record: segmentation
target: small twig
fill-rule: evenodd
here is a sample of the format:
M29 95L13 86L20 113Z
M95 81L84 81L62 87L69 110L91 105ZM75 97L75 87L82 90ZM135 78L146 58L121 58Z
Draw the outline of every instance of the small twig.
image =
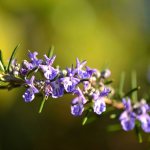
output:
M105 98L105 102L106 104L111 105L116 108L119 109L124 109L124 106L122 102L117 102L116 100L108 99L110 98Z

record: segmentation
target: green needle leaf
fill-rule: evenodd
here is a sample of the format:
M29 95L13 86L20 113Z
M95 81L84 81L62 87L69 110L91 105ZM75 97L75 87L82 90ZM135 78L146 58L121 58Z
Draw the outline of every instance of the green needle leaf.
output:
M110 85L109 84L113 83L113 80L109 80L103 83L106 85Z
M10 70L10 66L12 62L12 61L14 58L16 51L20 45L21 44L18 44L13 51L11 56L6 70L7 70L8 73Z
M40 106L40 108L38 112L39 114L42 113L42 112L45 102L48 98L47 96L44 96Z
M139 143L142 143L143 141L142 137L139 126L141 125L137 124L135 126L135 132L137 136Z
M130 96L131 95L135 92L137 92L140 88L140 86L139 86L135 88L134 88L124 95L124 97Z
M131 78L131 85L132 89L135 89L137 86L137 76L136 71L132 71ZM137 93L137 89L134 93L133 91L132 94L131 94L133 102L137 102L138 98Z
M125 73L123 72L122 71L121 75L119 89L119 95L122 99L124 92L123 91L125 80Z
M83 117L82 125L84 126L86 123L89 117L89 113L93 110L89 109L88 109L86 114L84 118Z
M83 126L91 123L97 120L97 117L95 116L91 116L83 118L82 125Z
M88 119L87 115L86 117L83 118L82 125L84 126L86 123Z
M0 49L0 66L2 71L5 71L5 67L2 54L2 51Z
M5 68L0 60L0 70L3 72L5 72Z
M48 56L50 59L53 55L54 51L54 46L52 45L49 50L48 52Z

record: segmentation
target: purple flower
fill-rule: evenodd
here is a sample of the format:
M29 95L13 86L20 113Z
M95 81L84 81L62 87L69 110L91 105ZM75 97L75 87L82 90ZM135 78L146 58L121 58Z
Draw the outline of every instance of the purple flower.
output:
M142 121L141 122L141 125L142 129L146 132L150 132L150 116L148 114L144 114L140 116L138 116L138 120Z
M29 87L23 95L23 97L25 101L26 102L30 102L34 99L35 95L34 94L39 92L39 90L34 86L34 82L35 76L32 76L31 79L26 79L26 83Z
M51 80L53 80L57 75L59 71L57 70L59 69L56 69L51 66L53 63L56 57L56 56L51 57L53 58L48 58L45 54L44 56L46 60L45 64L44 65L40 65L40 67L44 73L45 78Z
M132 130L135 126L135 118L134 113L128 112L129 113L125 112L121 114L123 115L120 116L120 119L123 130L127 131Z
M80 99L84 105L87 101L82 92L80 88L78 86L74 92L75 95L76 93L76 95L81 98Z
M94 103L93 109L95 113L99 115L103 113L105 110L106 112L106 105L104 101L104 98L103 97L99 97L99 99L95 100Z
M90 78L93 74L93 73L97 71L94 69L92 69L86 66L86 70L84 70L82 69L86 63L86 61L82 61L81 63L77 57L76 62L76 69L75 70L78 75L81 79L85 79Z
M45 65L41 65L40 67L44 73L45 78L51 80L52 80L57 76L58 72L58 70L53 68L53 67Z
M75 77L74 78L75 72L76 71L72 68L74 67L70 68L65 69L67 70L67 77L64 77L59 80L63 83L63 84L66 91L67 92L72 92L76 89L76 85L80 82L80 79L79 79Z
M76 68L77 70L81 70L87 62L88 61L83 60L85 61L80 62L78 58L76 60Z
M83 82L84 90L85 91L86 91L90 89L91 87L91 83L89 81L85 81Z
M31 70L35 67L34 65L26 60L24 60L23 63L23 65L26 69Z
M34 65L31 63L30 63L26 60L24 60L20 69L20 73L25 76L30 70L34 69Z
M123 98L123 102L125 109L125 111L120 115L119 119L121 122L122 128L126 131L132 130L134 128L135 124L136 115L132 110L131 100L128 98L128 100L124 99Z
M39 54L36 52L31 53L30 50L28 54L28 55L30 59L30 62L29 62L26 60L23 61L22 66L20 69L20 73L23 75L26 75L29 71L34 69L37 68L38 69L40 64L42 64L42 60L37 58L36 56Z
M86 70L79 70L78 73L80 78L83 79L87 79L91 77L92 76L95 71L96 73L96 70L94 69L92 69L86 66Z
M26 68L22 68L24 67L20 68L20 72L22 76L23 74L25 76L28 72L29 70Z
M72 77L65 77L60 79L63 84L66 91L67 92L73 92L75 90L76 86L80 81L80 79Z
M62 97L64 94L64 87L60 80L61 79L58 79L56 80L52 82L51 81L52 93L52 97L55 98Z
M36 52L36 51L32 53L31 54L30 50L28 55L31 61L31 63L33 66L34 67L38 67L42 62L42 60L37 58L38 52Z
M47 96L51 95L53 90L50 82L48 80L46 83L45 81L44 91L46 96Z
M110 89L105 87L101 93L100 91L100 97L109 96L107 95L111 92Z
M137 115L137 121L138 119L141 123L141 126L144 131L146 132L150 132L150 117L148 113L149 111L149 107L145 100L141 100L141 102L136 104L133 108L134 112L135 111Z
M76 91L75 92L76 95L77 93L78 97L77 97L72 100L71 109L71 114L75 116L79 116L83 114L82 113L84 110L84 105L87 101L84 96L82 92L79 87L78 87Z
M35 97L35 95L33 94L35 94L32 88L28 88L23 95L23 97L26 103L27 102L31 102Z
M110 91L108 88L104 88L104 90L100 92L98 91L96 91L93 95L94 102L93 109L95 113L99 115L103 113L105 110L106 112L106 105L104 99L105 96L109 96L107 95L111 92Z
M31 87L34 93L38 93L39 91L38 90L34 85L35 76L32 76L31 79L26 79L26 84L30 87Z
M81 62L80 62L78 58L76 60L76 66L75 71L79 76L81 78L85 76L86 76L86 71L82 70L82 69L87 62L85 60Z
M123 103L125 108L124 112L120 115L119 119L121 122L122 128L126 131L132 130L134 128L135 124L135 120L137 120L141 122L141 126L144 131L146 132L150 132L150 117L148 113L149 109L148 103L147 105L145 101L145 100L140 101L142 102L136 103L132 108L131 101L128 97L128 100L124 99L123 98Z
M75 116L79 116L82 115L83 110L84 112L84 107L82 102L80 102L80 97L76 97L72 102L71 109L71 114Z
M52 66L53 62L54 63L56 56L55 54L53 57L50 58L46 56L48 55L44 55L46 61L46 65L48 65Z
M73 66L70 68L65 69L67 70L67 76L72 77L75 75L76 71L73 67Z

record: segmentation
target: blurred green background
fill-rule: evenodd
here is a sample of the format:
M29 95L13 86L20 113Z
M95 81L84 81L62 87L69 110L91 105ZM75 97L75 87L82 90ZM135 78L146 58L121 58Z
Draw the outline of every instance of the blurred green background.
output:
M59 64L63 67L69 66L75 62L76 57L82 60L86 59L90 67L101 69L108 67L112 70L112 77L115 81L114 86L118 85L121 71L125 71L127 76L126 86L130 88L130 74L132 69L136 70L138 74L138 82L142 88L142 92L149 92L149 85L147 82L147 72L149 67L150 49L150 0L59 0L0 0L0 48L4 54L5 62L7 63L13 48L21 41L21 46L18 51L16 56L19 61L27 57L27 50L35 51L39 52L40 57L45 54L51 45L55 45L55 53L57 57L55 64ZM139 145L134 132L122 132L108 133L106 130L106 125L115 123L108 116L100 116L98 120L91 124L84 127L80 126L82 118L75 118L70 115L70 103L73 96L66 96L63 98L47 101L42 114L37 114L41 99L36 98L31 104L25 104L22 98L24 89L8 91L0 91L0 150L54 150L75 150L86 149L125 150L147 150L150 146L147 142Z

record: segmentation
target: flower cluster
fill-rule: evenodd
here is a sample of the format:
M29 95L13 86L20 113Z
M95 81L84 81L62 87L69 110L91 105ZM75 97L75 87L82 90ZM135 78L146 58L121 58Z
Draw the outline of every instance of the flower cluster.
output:
M140 102L139 102L135 104L132 107L131 102L131 101L128 97L128 99L123 99L123 103L125 108L124 112L120 115L120 118L119 118L121 122L122 128L126 131L132 130L135 126L135 122L136 120L140 122L141 124L141 126L144 132L150 132L150 117L149 113L150 111L150 107L143 98Z
M90 68L91 67L86 66L87 61L80 61L77 57L75 66L67 67L66 69L62 69L58 66L56 67L53 65L56 58L56 56L50 56L44 55L44 59L37 59L38 52L33 52L33 53L29 51L28 56L30 60L23 60L21 64L18 64L16 59L11 58L7 68L0 59L0 81L9 84L3 84L7 86L0 86L0 88L9 89L16 87L24 86L26 90L22 96L25 102L32 102L35 98L36 94L43 95L43 100L47 100L49 98L53 98L55 99L63 96L63 95L68 93L73 95L74 97L71 103L71 114L74 116L81 116L85 110L92 112L91 110L98 115L101 115L106 109L106 103L113 107L117 109L124 109L119 118L123 130L128 131L132 129L139 123L144 132L150 132L150 106L143 99L139 102L132 104L131 98L123 98L122 103L112 99L114 98L114 89L108 84L112 81L108 79L111 75L111 72L108 68L101 72L99 70Z
M74 68L72 64L72 66L62 70L58 67L54 67L53 64L55 60L56 56L51 56L50 58L46 55L44 55L44 60L40 59L37 58L38 53L36 52L30 52L30 50L28 55L30 60L29 61L25 60L23 60L22 64L17 64L15 60L11 65L11 72L16 73L14 74L20 75L20 77L24 79L25 82L24 85L27 89L23 95L23 99L27 102L31 102L35 97L35 93L40 93L45 96L43 97L49 98L47 97L57 98L61 97L66 93L70 93L76 96L72 101L71 106L71 114L75 116L81 116L85 108L85 105L88 105L89 108L92 108L95 113L99 115L106 110L106 106L104 98L105 97L111 92L109 88L110 87L105 86L104 82L106 78L108 78L111 74L110 70L107 69L102 72L100 72L96 69L92 69L87 66L86 65L87 61L81 61L81 63L77 57L76 61L76 65ZM41 75L40 77L37 77L41 79L35 79L39 71ZM19 70L17 67L17 71L15 66L19 66Z

